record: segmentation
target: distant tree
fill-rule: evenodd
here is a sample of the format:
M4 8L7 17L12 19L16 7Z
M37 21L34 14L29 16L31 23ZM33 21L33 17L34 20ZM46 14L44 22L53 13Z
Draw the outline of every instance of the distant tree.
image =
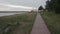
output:
M37 9L39 10L43 10L43 7L41 6Z
M48 11L49 9L49 1L46 1L46 6L45 6Z
M53 10L57 13L60 13L60 0L51 0L49 1L50 0L46 1L46 6L45 6L47 10L50 10L48 11Z
M46 1L46 6L45 6L48 11L49 11L53 8L50 7L52 7L50 1L48 1L50 0Z
M55 12L60 14L60 0L56 0L54 4Z

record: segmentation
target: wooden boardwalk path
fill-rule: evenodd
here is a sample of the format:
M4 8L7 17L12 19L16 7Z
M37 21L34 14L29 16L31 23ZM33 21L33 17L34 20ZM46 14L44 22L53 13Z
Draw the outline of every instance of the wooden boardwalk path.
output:
M40 14L38 13L36 17L35 24L34 24L32 29L31 34L50 34L49 30L48 29L43 20Z

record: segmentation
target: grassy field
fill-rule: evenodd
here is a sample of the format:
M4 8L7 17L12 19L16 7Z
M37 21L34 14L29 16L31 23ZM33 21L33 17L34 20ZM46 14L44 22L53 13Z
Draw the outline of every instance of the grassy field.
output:
M25 14L19 14L15 15L7 16L0 17L0 34L30 34L30 33L32 29L33 24L36 16L36 13L29 13ZM7 29L8 29L8 30L7 31ZM6 31L8 32L5 32Z
M47 11L43 12L40 13L45 22L51 33L52 34L60 34L60 14L56 14L53 12L45 12Z

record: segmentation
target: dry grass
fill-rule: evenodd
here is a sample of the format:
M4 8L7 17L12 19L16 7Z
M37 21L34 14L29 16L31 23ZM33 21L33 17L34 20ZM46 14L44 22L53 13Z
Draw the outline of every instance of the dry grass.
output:
M39 13L41 14L43 18L49 29L51 33L52 34L60 34L60 14L56 14L53 12L43 12Z
M12 31L10 31L8 34L30 34L30 31L31 31L36 16L36 13L18 14L17 15L12 15L12 16L4 16L4 17L0 17L0 34L2 34L4 30L7 26L9 27L10 26ZM8 25L10 25L8 26Z

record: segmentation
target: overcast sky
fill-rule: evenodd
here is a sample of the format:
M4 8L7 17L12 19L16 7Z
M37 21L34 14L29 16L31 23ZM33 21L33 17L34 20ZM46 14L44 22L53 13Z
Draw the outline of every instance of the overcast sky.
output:
M0 0L0 11L3 10L28 10L35 9L38 8L41 4L44 8L46 0Z

